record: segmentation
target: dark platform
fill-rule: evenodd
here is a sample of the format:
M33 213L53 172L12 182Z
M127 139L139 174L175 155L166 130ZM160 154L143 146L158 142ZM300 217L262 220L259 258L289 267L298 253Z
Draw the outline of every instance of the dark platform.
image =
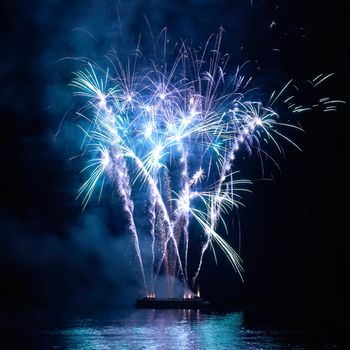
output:
M136 306L139 308L165 309L201 309L210 307L210 302L209 302L197 297L189 299L177 298L150 298L144 297L146 298L136 299Z

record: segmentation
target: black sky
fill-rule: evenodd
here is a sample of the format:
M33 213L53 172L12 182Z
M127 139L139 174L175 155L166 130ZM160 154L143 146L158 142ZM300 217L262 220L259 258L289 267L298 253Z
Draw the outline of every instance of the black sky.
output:
M144 16L148 19L154 33L167 26L169 39L174 42L182 36L198 46L220 27L224 28L223 51L230 54L232 68L248 60L254 63L257 84L264 89L276 88L292 78L302 82L321 73L336 73L332 79L316 92L307 91L301 99L307 102L316 96L326 96L347 100L348 59L344 51L348 30L341 1L277 1L249 0L133 1L10 1L2 4L1 97L2 186L0 256L2 305L73 304L78 300L83 304L115 303L137 294L138 283L133 273L128 273L132 259L123 249L128 246L125 226L117 199L106 195L102 204L94 202L84 214L75 198L80 179L79 164L69 160L79 141L73 113L68 110L74 101L71 89L67 86L79 64L74 60L60 60L66 57L89 57L104 64L102 56L113 46L124 56L136 45L139 33L146 42L148 28ZM238 298L248 306L276 306L279 311L291 310L296 306L308 315L316 314L328 319L341 317L345 296L346 266L346 192L348 176L345 167L347 160L347 106L343 106L338 113L312 112L299 117L305 133L293 135L304 152L286 147L286 157L278 158L282 173L270 164L267 173L274 181L256 181L253 194L243 198L246 206L239 211L242 236L241 252L246 272L243 286L224 258L219 255L219 267L208 254L200 279L202 294L212 300L219 299L231 304ZM260 172L242 164L243 174L252 179L260 178ZM57 134L61 120L67 111L63 126Z

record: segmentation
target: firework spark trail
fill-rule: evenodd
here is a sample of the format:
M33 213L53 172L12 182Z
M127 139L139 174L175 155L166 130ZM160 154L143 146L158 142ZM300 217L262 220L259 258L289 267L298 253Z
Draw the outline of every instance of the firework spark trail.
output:
M188 232L189 218L190 192L190 187L188 169L188 154L185 150L182 141L179 146L181 150L181 156L180 161L181 167L181 175L180 179L182 191L181 192L181 199L177 201L177 210L176 208L177 215L173 223L174 227L178 227L179 236L177 241L180 241L181 233L183 231L184 239L184 270L185 280L188 280L187 272L188 256L188 252L189 236Z
M273 92L266 107L259 101L250 100L247 95L252 89L246 90L251 78L245 79L238 67L232 79L228 79L225 72L228 62L228 56L221 56L220 49L222 29L214 39L213 51L209 49L209 40L200 54L198 50L193 50L182 44L172 66L162 63L159 68L155 62L138 73L136 67L136 58L133 68L129 61L125 70L117 57L116 77L109 76L108 69L101 80L91 64L85 69L76 73L72 85L77 89L76 95L89 99L89 103L77 112L87 126L80 126L84 133L84 155L92 155L83 171L91 174L79 190L78 197L82 197L83 209L87 205L95 189L102 179L102 191L105 173L116 184L127 218L147 294L148 290L137 229L135 224L132 191L146 187L144 193L148 194L148 215L151 231L151 280L150 292L153 296L157 278L164 266L172 280L177 275L186 285L189 280L188 269L190 221L198 224L204 233L198 264L191 282L194 287L202 266L205 253L212 246L215 259L214 242L222 250L236 271L242 277L242 266L240 258L236 252L217 232L220 222L228 232L224 218L233 208L242 205L240 191L249 191L245 187L250 181L236 178L239 171L232 170L238 153L252 154L255 149L269 157L263 146L271 143L282 153L279 138L299 148L296 144L285 135L282 129L287 127L301 130L300 126L279 121L279 115L273 107L291 87L296 88L290 80L279 92ZM336 105L344 101L322 98L312 107L297 105L293 94L283 101L291 113L299 113L318 106L327 112L336 111ZM319 75L309 83L315 88L331 75ZM159 247L160 254L156 254L155 246Z
M140 246L136 226L134 220L134 203L131 197L131 192L130 180L126 163L124 158L116 146L111 148L110 157L111 158L114 170L110 174L111 178L115 177L119 195L121 197L123 204L123 208L127 216L129 224L129 229L131 233L141 272L146 294L148 293L147 284L144 269ZM107 119L107 122L111 120L111 108L107 104L103 98L101 103L100 101L100 106L106 115ZM119 141L119 138L115 139Z
M155 254L155 241L156 237L155 236L156 224L155 219L156 221L156 199L155 197L150 195L149 199L150 203L149 207L148 212L150 216L149 221L151 226L150 230L152 242L151 243L151 252L152 256L151 271L151 291L153 294L154 290L154 274Z
M252 133L257 125L263 125L261 120L258 115L257 117L251 119L247 125L243 127L243 131L239 133L235 141L231 142L231 146L226 154L224 158L223 164L220 171L219 180L215 188L216 197L214 199L211 203L210 210L210 226L211 230L215 231L219 220L222 208L219 201L216 199L220 198L221 193L223 184L224 184L228 174L232 168L235 157L240 148L240 146L244 144L246 139L250 133ZM213 237L210 233L210 231L207 232L206 240L202 246L197 270L196 271L192 280L193 287L195 284L202 266L204 254L210 245ZM233 125L237 126L236 125L236 120L235 112L238 112L239 110L236 105L233 111ZM231 196L233 193L233 186L231 189ZM239 269L238 271L240 276L242 276ZM230 183L232 184L232 179Z
M129 229L131 233L135 248L142 275L142 277L146 293L147 294L148 292L145 274L143 264L138 235L133 215L134 211L134 204L131 198L131 190L127 167L125 161L123 157L118 156L118 152L111 152L112 154L113 167L115 170L111 175L116 177L116 181L119 195L122 199L124 211L127 213L127 217L129 222Z
M166 228L167 236L165 240L165 247L160 261L159 268L155 275L155 279L158 276L161 264L164 260L167 251L167 247L170 240L174 244L177 261L179 265L180 277L184 278L184 273L182 265L178 247L174 234L173 226L168 213L167 209L165 205L162 197L159 191L156 183L153 177L149 173L146 168L143 162L132 152L128 155L135 160L141 172L147 181L150 188L151 194L155 198L156 202L160 209L163 215L163 218L166 224Z
M123 203L123 208L127 216L129 224L129 229L131 233L141 272L145 290L147 294L147 286L138 236L133 214L134 212L134 204L131 198L131 192L130 181L125 160L118 148L114 146L111 150L110 154L106 155L102 160L103 170L108 169L109 163L112 160L114 171L110 172L110 178L115 178L118 191ZM120 138L118 134L114 133L113 128L111 124L114 119L112 115L112 109L106 102L107 97L103 92L105 89L108 75L107 71L105 83L99 83L93 69L91 69L92 74L81 74L80 72L76 73L77 78L74 82L73 85L83 89L83 91L78 94L85 96L91 97L91 91L93 99L96 95L98 99L98 110L97 115L105 121L104 126L113 134L113 142L120 143ZM89 190L93 190L94 186L98 180L98 176L96 176L96 180ZM88 195L87 202L91 198L91 191ZM109 93L115 92L112 89ZM97 124L98 130L101 127ZM86 201L84 208L87 203Z

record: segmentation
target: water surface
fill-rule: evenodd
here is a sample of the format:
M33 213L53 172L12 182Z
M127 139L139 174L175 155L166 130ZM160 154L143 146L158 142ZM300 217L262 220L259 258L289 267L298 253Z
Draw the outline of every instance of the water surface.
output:
M86 350L113 349L158 349L162 350L197 349L334 349L342 348L337 341L334 331L327 329L306 329L300 326L282 326L276 325L252 324L247 321L247 315L243 311L217 312L207 312L196 310L163 310L115 309L111 309L88 313L47 312L35 313L35 318L32 312L24 312L17 314L9 332L8 348L20 341L25 348L46 349L82 349Z

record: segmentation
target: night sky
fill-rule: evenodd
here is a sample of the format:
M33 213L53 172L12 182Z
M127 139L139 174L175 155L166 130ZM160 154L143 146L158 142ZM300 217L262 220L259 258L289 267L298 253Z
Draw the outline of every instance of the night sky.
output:
M2 184L0 254L1 307L73 306L123 305L132 303L141 290L124 217L117 196L106 190L99 204L95 199L82 214L80 203L74 199L82 179L80 174L81 162L70 160L78 151L82 135L76 125L72 88L68 86L74 72L82 64L74 58L88 57L103 66L107 62L103 55L113 47L124 58L136 47L140 32L142 50L146 56L151 53L147 20L156 35L166 26L170 43L184 37L195 46L201 46L221 25L224 29L222 51L230 54L230 69L247 61L252 62L247 69L263 97L293 78L303 86L303 82L322 73L337 73L317 91L305 85L305 93L300 96L301 103L307 103L323 96L348 100L346 85L348 70L344 44L348 41L345 13L340 1L293 0L281 1L243 0L117 1L113 0L83 1L48 0L44 1L6 1L2 4L1 77L1 144ZM241 255L244 261L244 285L232 270L226 258L219 253L217 267L208 251L199 281L203 297L227 306L242 305L248 308L266 308L294 318L293 310L301 310L303 320L309 317L332 322L341 319L345 297L344 285L348 275L346 270L347 200L346 192L348 177L345 167L348 157L347 127L348 107L342 104L337 113L322 113L320 109L300 115L298 119L306 133L290 133L303 152L286 145L284 158L271 149L280 166L281 172L271 162L266 164L265 175L271 181L261 181L261 168L243 160L240 168L243 175L255 181L252 194L246 194L243 200L246 206L239 211L242 236ZM237 246L237 225L227 240Z

